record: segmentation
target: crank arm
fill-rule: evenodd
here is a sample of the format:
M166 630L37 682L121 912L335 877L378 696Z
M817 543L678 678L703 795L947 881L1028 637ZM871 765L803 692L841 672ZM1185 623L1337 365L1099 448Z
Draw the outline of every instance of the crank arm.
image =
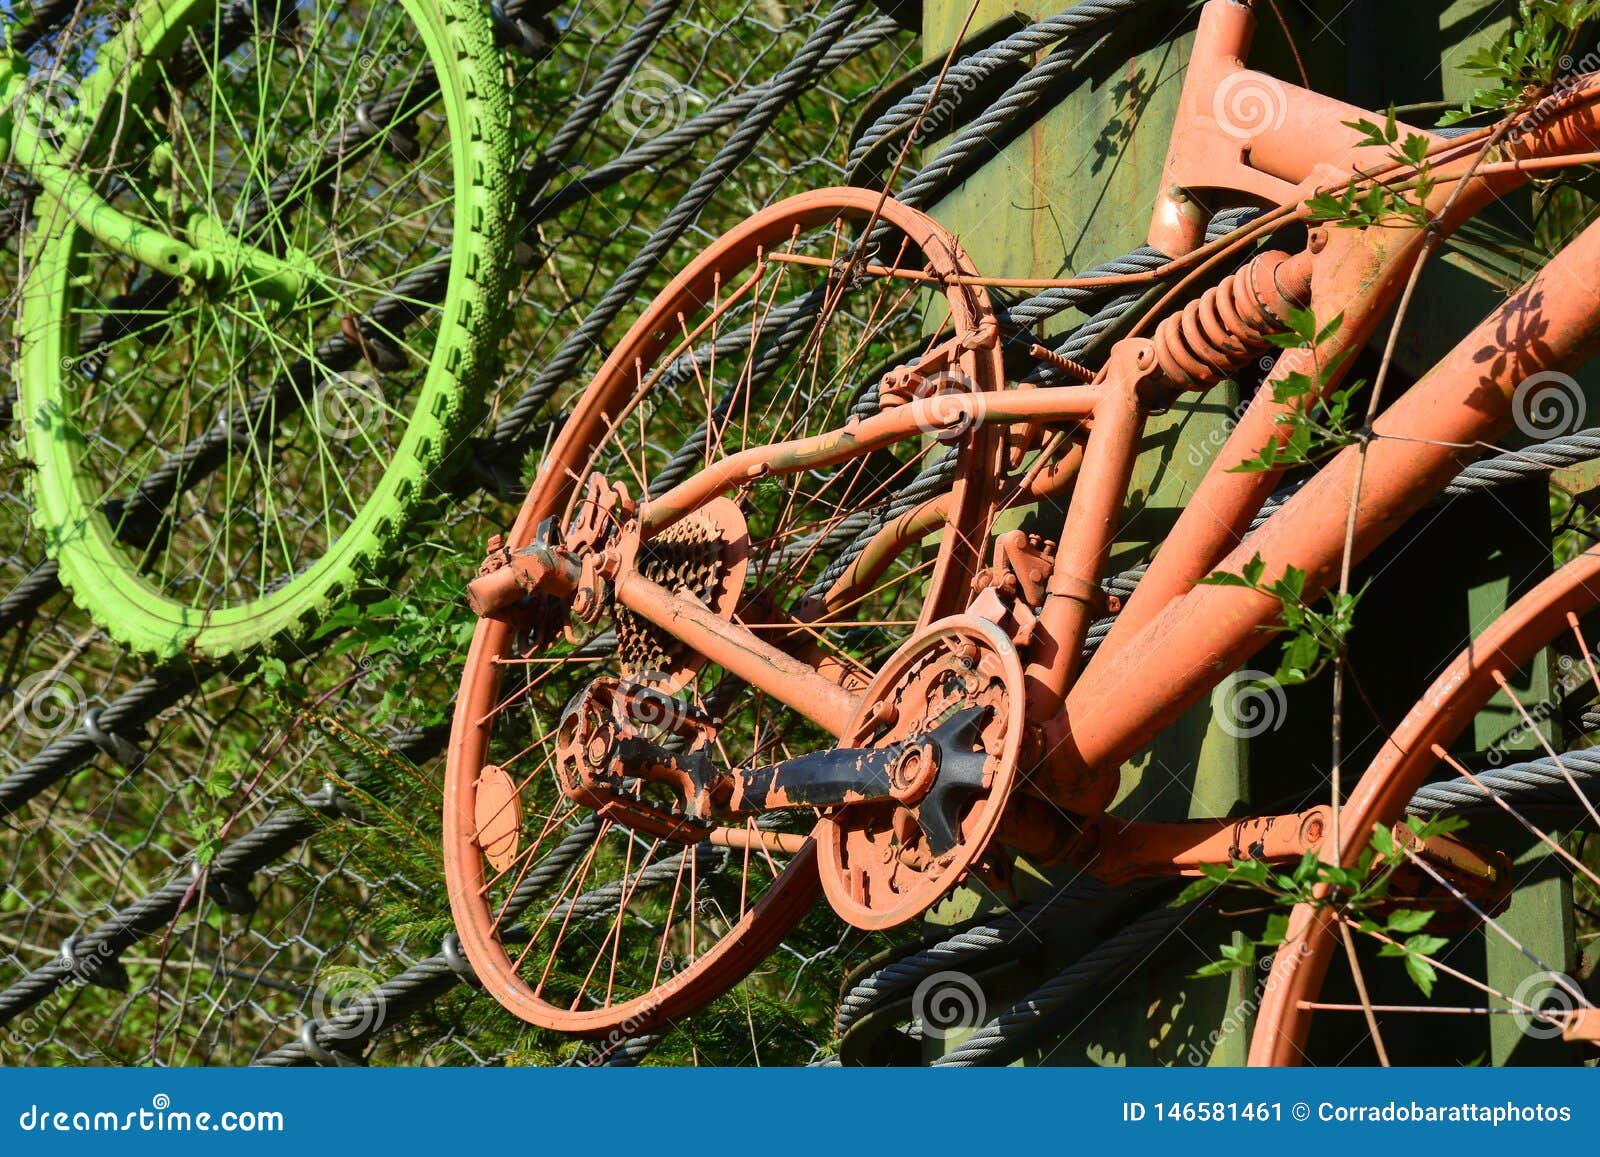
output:
M717 771L704 745L683 753L635 736L616 736L583 756L591 771L587 781L568 794L592 806L597 786L620 797L629 781L658 783L670 786L683 808L670 814L701 824L745 819L769 812L810 811L844 806L892 803L914 809L936 855L958 843L963 803L983 787L987 754L977 747L991 709L977 706L957 712L939 726L909 741L878 748L839 748L806 754L763 767ZM592 774L604 768L603 778Z
M564 726L563 733L574 737L568 762L578 773L565 777L565 794L579 804L597 808L613 797L627 803L629 795L641 802L635 811L644 815L644 799L638 785L659 784L669 788L675 803L649 805L669 823L679 818L700 825L745 819L769 812L818 809L846 804L885 802L897 798L896 784L917 781L937 773L940 751L937 742L922 742L863 749L835 749L807 754L764 767L723 770L712 761L710 742L691 740L690 750L682 750L687 734L680 731L676 745L662 744L606 726L588 729L580 739L578 726ZM568 710L568 718L581 719L587 706L581 699Z
M732 773L733 789L728 808L729 818L742 818L775 811L816 809L854 803L877 803L894 799L894 774L897 764L908 758L914 761L925 756L915 748L839 749L810 753L764 767L737 770Z
M801 756L765 767L733 771L733 790L728 804L729 818L739 818L771 811L810 810L856 804L891 803L913 808L935 854L942 854L959 842L963 806L969 797L983 788L988 755L978 746L991 709L973 707L955 713L942 724L910 741L881 748L841 748Z

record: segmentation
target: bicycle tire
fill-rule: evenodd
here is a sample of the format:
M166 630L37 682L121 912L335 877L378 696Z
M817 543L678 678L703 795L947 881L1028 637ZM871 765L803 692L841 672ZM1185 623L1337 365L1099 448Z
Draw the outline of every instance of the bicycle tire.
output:
M433 315L430 349L424 358L400 343L408 379L418 383L396 409L392 456L369 467L371 483L351 494L340 525L306 530L310 546L293 556L281 521L273 523L271 489L258 499L262 507L260 557L269 553L270 530L284 537L284 573L231 591L225 552L222 596L208 602L180 592L175 580L153 576L148 544L129 544L126 500L109 506L105 480L87 452L88 389L72 384L82 374L84 330L73 313L91 250L89 236L43 197L28 246L17 367L27 450L32 470L32 516L57 562L63 583L93 620L130 651L157 660L180 655L215 661L253 651L283 650L315 630L329 610L388 567L390 556L432 497L433 484L467 427L477 417L485 384L494 372L510 266L512 205L510 102L484 6L455 0L402 0L384 10L388 22L401 22L414 39L400 42L415 59L398 108L357 157L398 155L402 116L420 116L404 103L415 93L427 95L417 79L431 70L439 122L448 134L449 242L428 273L444 286ZM82 155L90 164L105 154L128 109L159 83L169 86L207 32L219 58L226 28L206 22L225 7L210 0L167 0L143 8L84 85L82 104L91 127ZM342 103L384 80L338 78L341 103L333 108L337 148L320 146L287 194L309 203L326 168L343 178L349 122L369 115L376 102ZM163 448L162 469L177 468L184 483L201 481L181 474L185 456L215 455L221 439L230 465L241 421L254 438L264 420L230 397L205 427ZM348 370L329 370L317 359L341 337L359 342L363 358L377 359L368 347L369 312L358 315L355 339L318 330L308 357L287 366L285 380L303 361L320 382L319 389L353 380ZM230 211L246 224L259 201L244 202L247 186L266 198L272 228L289 234L288 213L270 199L276 186L264 174L253 185L243 178ZM344 6L324 16L320 5L279 4L273 21L310 9L314 20L356 19ZM221 217L221 194L213 184L199 210ZM286 25L252 30L269 52ZM219 134L213 115L209 176L217 176ZM280 110L279 96L271 94L273 131L287 125L289 113ZM126 311L109 315L125 330L143 326L141 336L160 323L126 322ZM413 308L397 270L390 298ZM141 177L159 186L154 145ZM275 394L268 433L279 437L282 420ZM223 88L221 66L207 63L213 90ZM324 38L314 22L313 47L339 46L332 36ZM370 76L381 72L386 59L361 60ZM262 246L285 243L258 226ZM315 114L322 94L316 91L303 102ZM315 418L321 424L322 393L315 393ZM268 95L258 101L257 114L268 116ZM333 309L358 294L335 295ZM280 108L288 110L294 98L286 91ZM376 161L361 176L375 181ZM302 427L314 424L302 404ZM381 406L387 404L381 385L374 390ZM275 142L258 145L263 158ZM324 510L331 486L323 480ZM232 523L224 523L217 537L224 538Z

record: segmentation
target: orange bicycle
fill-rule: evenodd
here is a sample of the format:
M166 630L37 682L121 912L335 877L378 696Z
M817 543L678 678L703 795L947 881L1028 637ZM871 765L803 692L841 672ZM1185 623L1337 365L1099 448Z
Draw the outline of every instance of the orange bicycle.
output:
M1003 888L1015 862L1080 864L1106 881L1198 874L1248 862L1328 868L1293 907L1257 1017L1252 1062L1296 1063L1315 1016L1361 1015L1381 1047L1380 1017L1506 1012L1575 1043L1600 1041L1600 1023L1577 963L1596 934L1596 797L1575 754L1600 723L1581 716L1600 691L1591 635L1600 603L1600 549L1582 553L1513 606L1442 672L1348 794L1302 812L1169 823L1110 816L1121 765L1329 591L1350 606L1350 571L1511 429L1528 390L1600 349L1600 225L1584 230L1421 379L1380 404L1386 361L1345 444L1308 470L1309 417L1342 403L1350 356L1368 345L1443 239L1495 199L1541 175L1600 160L1600 75L1561 84L1495 125L1450 136L1404 125L1245 68L1255 16L1242 0L1212 0L1204 7L1149 240L1171 260L1153 272L1047 282L981 276L949 231L882 193L848 188L813 191L769 207L708 247L664 289L581 393L508 536L495 540L468 597L479 618L456 708L445 791L445 856L452 909L465 955L496 1000L532 1024L585 1035L633 1033L691 1012L735 984L776 947L822 893L839 917L865 930L907 923L972 876ZM1283 349L1129 599L1108 598L1102 583L1147 416L1232 377L1274 347ZM1031 380L1016 382L1014 329L990 289L1071 286L1120 290L1172 283L1094 371L1035 347ZM1442 777L1535 837L1571 912L1561 959L1539 958L1498 917L1522 869L1486 831L1404 825L1423 781ZM1519 794L1454 745L1492 700L1540 739L1541 795ZM1499 933L1557 1000L1488 984L1456 937L1398 938L1429 924ZM1419 1000L1385 1005L1367 992L1355 939L1444 980ZM1367 871L1384 872L1398 925L1345 902ZM1005 528L1042 503L1065 508L1058 542ZM1534 726L1556 660L1568 736ZM1250 524L1292 468L1307 481L1252 533ZM1205 226L1220 209L1264 210L1209 244ZM1267 101L1272 114L1246 130L1226 115L1237 101ZM1324 997L1354 982L1359 1000Z

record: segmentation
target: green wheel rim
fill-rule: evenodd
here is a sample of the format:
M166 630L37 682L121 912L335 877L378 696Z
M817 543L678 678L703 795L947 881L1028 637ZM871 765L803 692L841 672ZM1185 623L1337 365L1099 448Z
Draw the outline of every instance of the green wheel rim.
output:
M258 283L161 281L107 250L42 198L23 288L18 378L27 451L34 465L33 518L76 601L116 640L140 655L216 659L299 641L362 582L383 570L434 492L431 484L476 413L494 364L510 266L510 106L484 6L420 0L368 5L306 0L253 5L256 19L282 26L227 29L213 0L163 0L144 6L83 87L84 157L108 198L126 213L220 250L239 240L308 271L300 296L284 298Z

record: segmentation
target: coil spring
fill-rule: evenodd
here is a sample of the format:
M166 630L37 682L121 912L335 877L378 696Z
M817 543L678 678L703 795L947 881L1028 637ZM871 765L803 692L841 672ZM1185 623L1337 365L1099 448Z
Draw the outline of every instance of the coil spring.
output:
M1261 255L1160 324L1152 337L1159 368L1175 389L1206 389L1235 372L1269 345L1267 336L1285 330L1290 307L1303 307L1310 301L1310 258L1305 252L1294 257L1272 250Z

